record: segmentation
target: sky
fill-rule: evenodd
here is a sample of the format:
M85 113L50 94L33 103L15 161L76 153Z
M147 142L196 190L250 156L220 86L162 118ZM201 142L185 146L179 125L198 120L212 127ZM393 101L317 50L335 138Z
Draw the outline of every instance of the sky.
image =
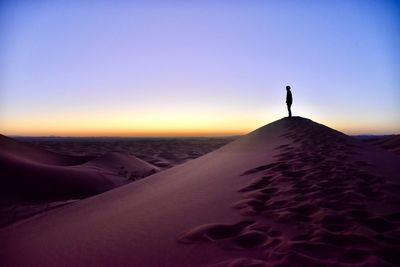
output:
M294 116L303 116L349 134L400 134L400 1L257 1L253 0L221 1L101 1L0 1L0 133L8 135L59 136L214 136L244 134L287 115L285 100L285 85L291 85L294 100L292 110Z

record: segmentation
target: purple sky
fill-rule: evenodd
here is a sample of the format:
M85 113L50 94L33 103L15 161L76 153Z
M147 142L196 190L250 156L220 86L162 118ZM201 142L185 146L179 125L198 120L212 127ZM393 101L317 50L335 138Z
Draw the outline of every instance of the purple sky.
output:
M240 134L245 133L286 115L285 86L289 83L293 89L294 103L292 109L294 114L312 119L349 134L400 133L400 4L389 1L114 1L2 1L0 7L0 132L11 135L208 135Z

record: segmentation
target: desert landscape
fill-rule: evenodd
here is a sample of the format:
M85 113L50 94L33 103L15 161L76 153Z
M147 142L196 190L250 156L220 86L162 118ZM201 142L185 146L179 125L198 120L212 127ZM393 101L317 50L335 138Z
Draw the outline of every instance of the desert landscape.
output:
M114 154L93 159L85 158L86 163L81 164L84 156L55 157L51 152L41 155L41 162L34 164L56 165L53 185L67 196L74 193L79 197L90 184L97 190L109 191L89 197L37 215L2 228L0 232L1 248L0 255L2 266L261 266L398 266L400 262L400 175L400 159L398 155L349 136L305 118L295 117L281 119L258 129L200 157L161 171L156 167L136 158L122 158ZM129 170L157 170L154 174L122 186L121 177L106 176L109 188L103 188L92 169L108 170L117 161L132 162ZM74 164L78 164L76 180L81 172L87 172L85 183L78 183L64 192L66 177ZM21 146L18 153L25 155L12 158L14 164L32 164L32 157L38 159L37 152ZM14 190L7 190L17 198L21 197L15 185L5 183ZM11 155L2 152L3 160ZM26 176L33 173L25 170Z
M0 173L4 180L0 200L0 228L44 211L65 205L86 197L98 194L142 178L198 157L218 148L223 145L232 141L237 137L213 138L182 138L178 139L158 138L149 139L137 138L82 138L26 137L13 139L0 134Z
M121 137L117 138L107 137L103 138L99 137L77 138L47 137L38 138L36 137L17 137L16 139L56 153L74 156L103 156L109 153L117 152L132 155L156 166L161 169L165 169L185 162L210 152L238 138L238 136L230 137L218 137L170 138L125 138Z
M382 148L397 154L400 155L400 135L391 135L387 136L375 136L364 140L364 141L376 146L378 146Z
M400 1L218 1L146 0L124 1L23 1L1 0L0 6L0 267L400 267Z

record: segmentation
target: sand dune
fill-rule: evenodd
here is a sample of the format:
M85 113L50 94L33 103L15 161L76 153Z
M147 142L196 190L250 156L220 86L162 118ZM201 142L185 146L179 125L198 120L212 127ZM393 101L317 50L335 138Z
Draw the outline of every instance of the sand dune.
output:
M379 138L373 138L365 141L371 144L382 148L392 152L398 155L400 155L400 135L393 135L391 136L387 136Z
M267 125L211 153L136 182L46 213L40 216L0 230L0 261L6 266L232 266L400 266L400 157L369 145L307 119L296 117L290 119L286 118Z
M1 172L0 203L1 225L7 224L43 210L57 206L61 203L69 203L71 199L80 199L100 193L128 183L132 180L140 178L156 172L158 168L135 157L118 153L113 153L100 157L72 156L62 155L25 144L4 136L0 136L0 168Z
M116 173L121 176L127 178L131 180L136 180L158 172L161 169L136 157L122 153L114 152L115 153L110 153L91 160L81 166L94 168L102 170L106 170L112 173Z
M75 165L83 163L93 158L94 157L78 156L71 156L63 155L49 151L38 148L37 147L13 140L13 139L0 134L0 149L1 147L0 156L3 158L9 158L18 159L21 161L29 161L37 163L47 164L60 166L64 166Z
M78 156L83 155L102 156L114 152L119 152L135 156L162 169L166 169L183 163L213 151L236 139L238 137L188 138L115 138L110 137L106 138L61 138L43 137L41 138L27 137L17 139L25 142L30 143L47 150L66 155L73 155Z

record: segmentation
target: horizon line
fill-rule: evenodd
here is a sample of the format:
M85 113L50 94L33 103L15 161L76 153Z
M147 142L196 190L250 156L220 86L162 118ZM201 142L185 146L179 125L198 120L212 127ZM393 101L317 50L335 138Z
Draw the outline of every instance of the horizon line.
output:
M163 138L167 139L178 138L223 138L238 137L243 136L246 134L228 135L206 135L202 136L198 135L193 135L172 136L174 135L168 136L160 136L162 135L156 136L157 135L151 136L126 136L122 135L118 136L105 136L101 135L81 136L72 136L64 135L66 136L56 135L12 135L0 134L2 135L13 138L139 138L143 139L148 138Z
M132 138L139 139L152 139L150 138L159 139L168 139L183 138L181 139L188 138L232 138L245 136L246 134L219 135L179 135L175 136L173 135L169 136L165 135L166 136L159 135L139 136L109 135L91 135L86 136L82 135L83 136L63 135L14 135L0 134L11 138L69 138L73 139L78 138L115 138L128 139ZM395 133L373 134L366 133L364 134L345 134L353 137L366 137L391 136L400 135L400 133Z

